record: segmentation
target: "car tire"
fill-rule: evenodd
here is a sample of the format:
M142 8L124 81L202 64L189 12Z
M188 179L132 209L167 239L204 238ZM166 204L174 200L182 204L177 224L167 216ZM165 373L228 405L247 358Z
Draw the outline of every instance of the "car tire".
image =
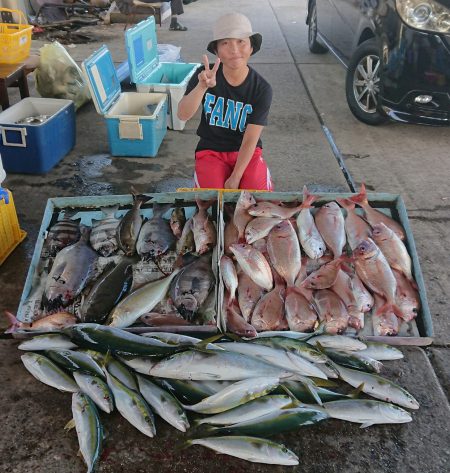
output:
M315 0L311 0L309 7L308 35L308 44L310 52L317 54L324 54L329 50L325 46L321 45L317 40L317 9Z
M389 119L380 109L378 98L380 90L380 67L381 63L380 54L380 49L375 39L371 39L362 43L355 51L348 65L346 80L346 96L349 107L354 116L359 120L367 124L376 126L384 123Z

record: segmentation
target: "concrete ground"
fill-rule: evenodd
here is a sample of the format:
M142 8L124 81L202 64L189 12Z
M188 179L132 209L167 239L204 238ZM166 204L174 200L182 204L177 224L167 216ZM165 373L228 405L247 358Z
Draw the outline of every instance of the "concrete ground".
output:
M421 404L411 423L397 426L378 426L362 429L353 424L329 421L293 434L276 437L300 455L300 466L289 471L314 472L445 473L450 471L450 413L448 398L450 394L449 275L448 271L450 178L448 163L449 129L390 124L376 128L365 126L354 119L346 105L344 90L344 70L331 55L314 56L308 52L304 2L293 0L200 0L185 7L185 14L180 19L190 30L186 32L169 32L167 23L157 28L158 42L182 46L182 58L188 62L199 62L209 40L212 21L226 10L239 10L251 17L255 29L263 34L263 48L251 61L273 86L274 96L269 125L263 135L265 154L271 168L277 190L301 190L304 184L323 190L349 190L348 180L360 184L363 180L371 191L401 193L406 203L425 280L435 333L433 347L404 349L405 359L387 363L386 375L410 391ZM77 113L77 143L75 149L47 174L42 176L9 174L4 184L13 192L20 223L29 235L0 268L0 311L17 309L47 198L55 196L117 194L128 193L131 183L144 192L164 191L191 184L198 118L191 120L182 132L169 130L156 159L113 158L109 155L105 123L89 103ZM41 384L29 375L21 364L16 340L4 340L0 343L1 419L0 472L70 473L86 471L82 461L76 454L78 447L75 432L67 433L62 429L71 416L70 397ZM201 447L179 450L185 436L159 422L157 439L147 439L114 413L104 419L106 432L105 449L99 472L107 473L159 471L182 472L261 472L288 471L284 468L254 464L219 456ZM94 42L68 49L78 63L104 43L108 45L116 62L125 60L123 25L100 26L82 29L96 38ZM349 176L346 180L335 155L343 157ZM33 49L40 47L43 42L33 41ZM0 330L6 328L6 321L1 321Z

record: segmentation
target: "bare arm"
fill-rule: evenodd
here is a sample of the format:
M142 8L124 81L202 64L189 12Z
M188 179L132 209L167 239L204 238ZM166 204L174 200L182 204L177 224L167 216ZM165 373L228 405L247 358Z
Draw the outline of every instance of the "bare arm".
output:
M238 189L239 187L240 181L255 151L256 146L262 132L264 126L260 125L249 124L246 128L241 145L236 163L232 173L223 186L227 189Z
M196 112L201 103L203 97L208 88L214 87L216 84L216 73L220 64L220 59L217 59L212 69L210 70L208 58L204 54L203 59L205 70L199 73L198 78L198 84L190 93L183 97L179 103L177 115L180 120L186 121L190 119Z

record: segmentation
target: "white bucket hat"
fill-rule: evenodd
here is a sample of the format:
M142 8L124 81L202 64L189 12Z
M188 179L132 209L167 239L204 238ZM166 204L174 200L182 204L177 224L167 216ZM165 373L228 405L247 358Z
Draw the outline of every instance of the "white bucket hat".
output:
M213 40L208 43L207 50L213 54L216 54L216 42L221 39L232 38L239 39L250 38L253 49L252 55L259 51L262 41L262 37L260 33L254 32L253 33L251 24L249 20L245 15L238 13L227 13L216 20L213 30Z

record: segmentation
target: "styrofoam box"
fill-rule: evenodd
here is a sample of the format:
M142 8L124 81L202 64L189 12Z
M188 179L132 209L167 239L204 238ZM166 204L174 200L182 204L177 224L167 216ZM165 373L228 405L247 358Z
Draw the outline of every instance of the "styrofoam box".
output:
M102 215L101 208L105 207L118 206L117 216L125 214L132 206L133 201L131 195L107 195L99 196L61 197L48 199L37 240L17 313L18 320L27 323L31 321L30 316L39 304L41 299L43 289L42 282L46 280L38 273L38 269L46 266L44 243L47 232L52 225L58 221L64 212L69 212L73 219L80 219L82 224L91 226L93 219L100 219ZM140 212L142 216L148 218L153 215L152 206L154 202L162 204L168 203L185 208L187 217L194 213L196 206L195 199L209 200L216 199L217 203L208 209L217 229L218 223L216 218L219 213L219 200L217 191L203 191L201 192L164 193L147 194L153 198L142 205ZM152 331L161 331L203 333L216 333L218 328L214 325L170 326L151 327L143 325L129 328L128 330L138 333ZM218 283L217 279L218 267L218 249L221 244L218 240L216 250L213 251L212 268L216 278L216 283L214 291L215 313L218 314ZM108 263L108 259L100 257L103 266ZM163 217L169 219L170 211Z
M149 94L130 92L122 93L114 64L110 52L106 46L102 46L99 50L95 52L87 59L83 61L82 66L97 112L105 117L111 154L115 156L126 156L155 157L167 131L167 95L162 93Z
M76 136L75 111L73 102L69 100L49 98L40 98L30 97L22 100L0 113L0 151L4 169L8 172L39 174L46 173L55 165L69 152L74 148ZM24 118L39 115L47 115L51 116L43 123L34 125L28 124L17 124L16 122Z
M425 286L413 237L403 199L400 195L385 193L369 193L368 198L370 205L401 223L405 231L406 237L405 243L412 261L413 275L418 287L421 306L416 319L408 323L402 322L398 336L391 337L382 337L385 341L389 338L396 344L409 344L408 339L414 338L416 345L429 345L433 336L433 325L427 299ZM270 200L276 202L294 203L303 201L302 193L288 192L251 192L256 201ZM241 192L224 192L221 204L219 219L220 240L223 246L219 249L219 259L223 253L224 205L228 203L236 203ZM320 198L313 204L318 207L337 198L348 198L355 194L345 193L320 193ZM366 316L365 328L357 335L373 340L381 339L373 335L371 316L369 312ZM226 318L222 311L222 304L219 304L218 324L222 331L226 331ZM219 279L219 301L223 299L224 290L221 276ZM363 215L361 208L358 212Z
M183 130L186 122L178 119L177 114L179 103L183 97L190 79L200 65L199 63L181 63L177 62L169 63L159 62L157 47L157 41L154 17L150 17L126 31L125 38L131 79L136 85L138 92L160 92L168 94L168 128L175 130Z

